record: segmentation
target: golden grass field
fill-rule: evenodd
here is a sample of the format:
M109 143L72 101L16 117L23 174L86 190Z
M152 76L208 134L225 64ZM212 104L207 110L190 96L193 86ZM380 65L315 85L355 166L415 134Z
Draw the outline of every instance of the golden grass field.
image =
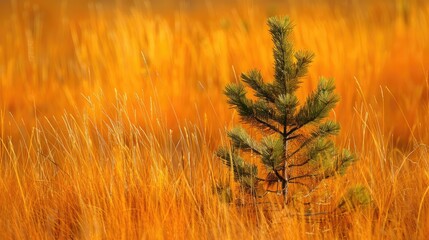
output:
M0 3L0 239L306 239L426 239L429 234L429 2L416 0L376 1L242 1L142 1L91 3L84 1L37 1L13 0ZM296 48L312 50L317 55L299 93L303 99L315 86L320 76L334 77L341 100L332 116L342 125L342 131L335 140L338 145L347 147L356 153L359 159L348 171L346 175L331 181L332 205L339 199L346 188L360 183L369 189L373 201L371 205L349 211L339 216L330 216L312 220L284 213L288 210L267 211L265 203L243 207L223 202L213 190L216 184L232 184L234 203L244 199L235 189L229 173L214 155L215 148L227 141L225 131L240 120L227 104L222 90L228 82L237 81L241 72L254 68L259 68L267 80L273 75L272 45L265 18L273 15L289 15L295 24L293 38Z

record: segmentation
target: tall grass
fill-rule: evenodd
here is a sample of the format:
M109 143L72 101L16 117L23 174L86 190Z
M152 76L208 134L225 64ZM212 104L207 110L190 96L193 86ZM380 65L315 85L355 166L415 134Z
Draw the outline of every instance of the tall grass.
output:
M93 239L166 238L170 239L233 238L309 238L394 239L425 238L429 232L429 186L428 133L429 4L422 1L404 1L363 1L340 4L330 1L319 2L311 7L295 1L280 3L241 2L217 6L214 2L194 8L185 4L175 10L137 2L120 8L95 4L83 7L84 13L59 6L52 9L41 3L12 1L11 13L2 17L0 47L0 239L24 238L39 239L64 238ZM272 14L289 15L295 22L294 40L297 47L314 51L316 56L300 96L315 87L316 79L321 75L334 77L342 100L332 115L341 123L342 131L336 142L356 151L360 159L348 172L345 177L330 183L334 204L347 187L359 182L369 188L373 199L372 206L351 211L343 215L311 220L279 211L271 211L263 204L238 207L224 202L216 193L216 184L232 183L229 174L213 155L213 151L224 141L225 129L238 121L227 105L222 90L226 83L237 80L240 72L257 67L267 79L273 75L270 37L265 26L266 17ZM233 189L233 202L243 202L243 197Z

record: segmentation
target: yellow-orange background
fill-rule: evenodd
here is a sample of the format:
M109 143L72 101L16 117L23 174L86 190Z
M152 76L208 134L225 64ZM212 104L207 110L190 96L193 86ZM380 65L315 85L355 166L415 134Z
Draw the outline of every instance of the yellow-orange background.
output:
M348 181L363 183L371 189L376 203L369 217L360 211L350 219L358 225L347 233L352 238L371 237L423 237L428 223L428 201L425 196L429 181L427 151L428 135L429 5L426 1L411 0L383 1L243 1L10 1L0 3L0 56L1 184L0 228L5 238L29 232L40 238L75 234L79 237L104 236L114 237L114 227L124 227L121 237L173 237L163 229L170 224L177 231L191 224L195 227L181 235L221 237L222 229L228 229L226 237L244 236L269 237L298 224L298 230L309 226L294 220L280 230L268 225L257 228L237 213L214 200L208 190L216 180L225 176L212 153L223 140L225 128L238 121L227 105L222 90L228 82L237 81L241 72L254 68L260 69L266 80L271 80L273 62L266 18L273 15L289 15L296 25L292 38L297 49L313 50L316 57L298 95L303 99L315 86L320 76L334 77L342 100L332 115L342 126L342 132L336 140L338 144L347 146L358 153L360 160L349 174ZM331 227L327 234L315 231L316 237L339 236ZM304 237L307 230L294 232L295 236ZM180 188L189 195L177 194L173 188ZM133 194L128 192L128 183L137 189ZM194 200L190 207L180 201ZM137 209L139 214L131 215L129 209ZM168 198L173 196L176 201L171 206ZM220 226L217 217L226 220ZM375 230L363 230L375 224ZM206 214L196 213L205 207ZM129 165L129 158L137 161ZM110 215L119 220L106 219ZM219 232L211 229L219 225Z

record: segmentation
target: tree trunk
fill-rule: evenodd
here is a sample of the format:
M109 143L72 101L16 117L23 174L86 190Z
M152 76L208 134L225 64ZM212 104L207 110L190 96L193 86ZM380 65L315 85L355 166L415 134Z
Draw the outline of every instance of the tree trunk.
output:
M282 184L282 189L284 197L284 206L285 208L288 202L288 174L287 169L288 165L287 160L287 147L288 143L287 142L287 138L286 134L287 130L286 124L285 123L284 130L283 140L284 154L284 162L283 177L285 181Z
M283 207L286 207L288 201L287 197L288 193L288 181L287 164L287 144L286 137L284 137L283 140L283 146L285 150L285 154L284 159L285 157L283 168L283 177L285 181L283 182L282 187L284 199L283 203Z

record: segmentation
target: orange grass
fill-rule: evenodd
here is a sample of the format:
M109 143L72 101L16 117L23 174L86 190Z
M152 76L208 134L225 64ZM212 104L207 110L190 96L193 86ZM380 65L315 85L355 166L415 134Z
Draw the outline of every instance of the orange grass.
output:
M1 3L0 54L0 239L50 239L54 238L99 239L235 239L239 238L332 239L425 239L429 233L429 161L428 157L429 91L429 4L423 0L355 1L339 4L335 1L321 1L307 5L298 1L240 1L220 4L215 1L200 3L174 1L95 4L80 3L67 5L67 1L13 1ZM298 49L302 48L314 51L316 57L300 93L303 98L315 85L319 76L334 76L342 100L332 115L342 126L342 132L335 141L357 152L359 160L344 177L331 183L333 205L347 187L357 183L367 186L372 195L373 205L343 215L323 218L321 222L310 221L278 211L266 211L266 205L239 207L222 202L214 192L214 186L221 182L231 182L229 174L214 156L213 151L225 141L225 129L237 122L237 118L227 105L222 92L226 83L237 80L240 72L258 67L267 80L273 75L270 37L265 24L266 17L274 14L289 15L295 22L294 40ZM244 197L234 192L234 201L240 201Z

